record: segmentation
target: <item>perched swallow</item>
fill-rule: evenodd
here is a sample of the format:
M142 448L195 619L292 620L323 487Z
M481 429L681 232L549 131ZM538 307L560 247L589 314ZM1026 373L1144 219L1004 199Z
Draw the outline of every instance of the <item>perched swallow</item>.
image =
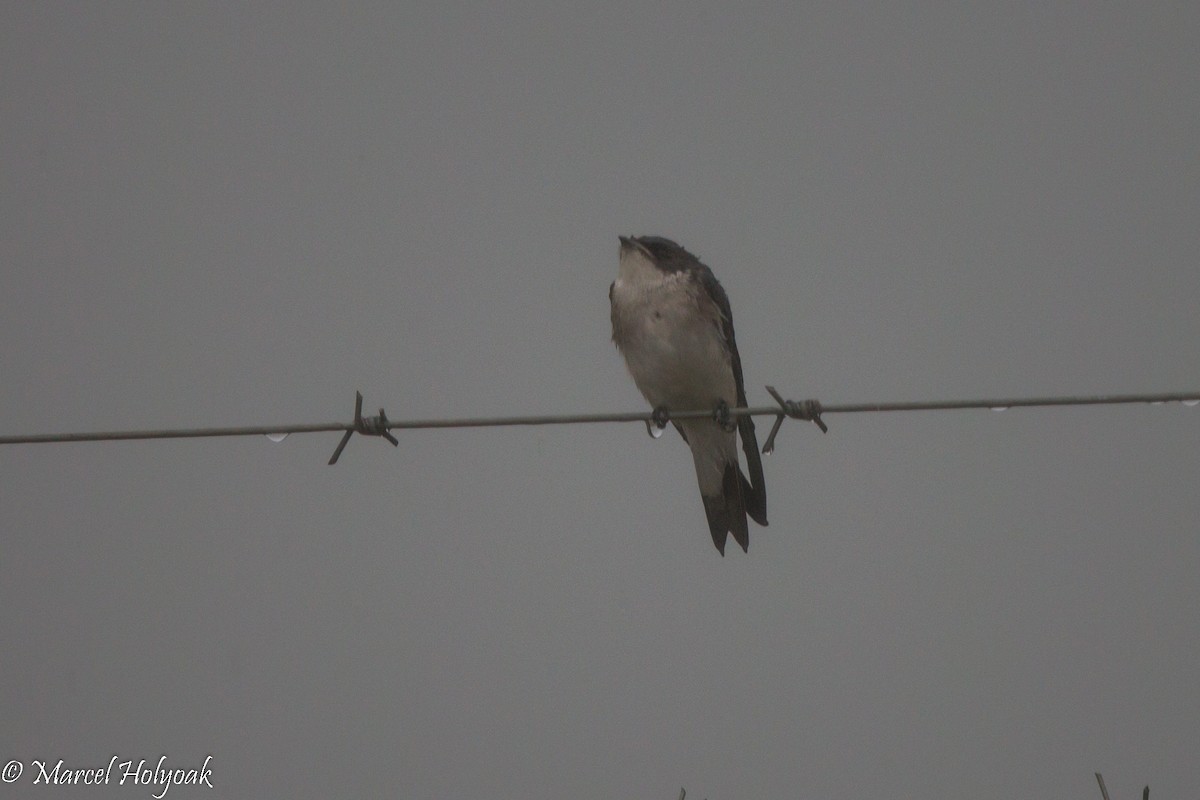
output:
M656 236L621 237L618 277L609 289L613 338L640 392L655 409L678 410L714 409L714 419L685 419L674 423L693 454L698 481L713 542L723 556L728 532L746 552L749 538L747 514L760 525L767 526L764 475L751 416L736 417L736 426L723 424L720 418L729 408L746 405L743 377L727 295L709 268L675 242ZM740 433L750 479L742 474L736 446Z

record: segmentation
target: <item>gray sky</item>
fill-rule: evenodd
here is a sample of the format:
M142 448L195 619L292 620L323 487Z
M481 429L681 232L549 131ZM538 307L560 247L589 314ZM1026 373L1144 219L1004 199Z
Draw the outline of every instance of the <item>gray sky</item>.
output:
M752 403L768 402L762 384L830 402L1196 389L1200 382L1200 159L1200 5L1175 3L706 5L439 4L356 7L244 4L7 4L0 14L0 433L347 420L356 388L395 418L640 409L644 406L609 338L607 287L615 275L618 233L676 238L712 266L730 295ZM0 447L0 759L27 767L4 797L145 797L146 787L33 787L33 759L102 766L114 755L194 767L211 753L214 790L173 787L167 797L673 798L892 797L1099 798L1092 773L1102 770L1115 800L1150 786L1160 799L1200 793L1200 409L1169 406L831 417L829 435L789 422L766 466L771 525L722 560L712 547L687 448L672 434L655 443L639 425L403 433L399 449L359 438L328 468L337 436Z

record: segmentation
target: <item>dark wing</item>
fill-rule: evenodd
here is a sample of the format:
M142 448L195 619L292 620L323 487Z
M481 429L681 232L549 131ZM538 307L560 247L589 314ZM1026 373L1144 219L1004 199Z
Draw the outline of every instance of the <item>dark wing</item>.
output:
M765 480L752 417L746 415L737 417L737 426L740 434L749 474L749 486L744 487L743 493L747 513L760 525L767 526L765 491ZM747 407L742 368L734 334L730 304L724 289L708 267L697 261L700 267L701 284L711 300L716 304L721 313L721 332L728 345L737 394L737 407Z

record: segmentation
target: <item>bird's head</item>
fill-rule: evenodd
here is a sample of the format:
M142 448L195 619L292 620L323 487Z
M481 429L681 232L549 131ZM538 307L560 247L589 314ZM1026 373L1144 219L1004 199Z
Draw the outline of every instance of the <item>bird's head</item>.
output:
M657 236L620 236L620 259L623 271L636 272L649 267L661 272L672 273L684 270L699 263L695 256L670 239Z

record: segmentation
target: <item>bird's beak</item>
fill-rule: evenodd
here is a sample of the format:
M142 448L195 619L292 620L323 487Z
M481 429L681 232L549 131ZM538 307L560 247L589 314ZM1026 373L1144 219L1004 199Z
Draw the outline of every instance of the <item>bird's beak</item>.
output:
M636 238L631 236L618 236L621 246L621 252L632 251L640 251L644 253L646 252L644 247Z

